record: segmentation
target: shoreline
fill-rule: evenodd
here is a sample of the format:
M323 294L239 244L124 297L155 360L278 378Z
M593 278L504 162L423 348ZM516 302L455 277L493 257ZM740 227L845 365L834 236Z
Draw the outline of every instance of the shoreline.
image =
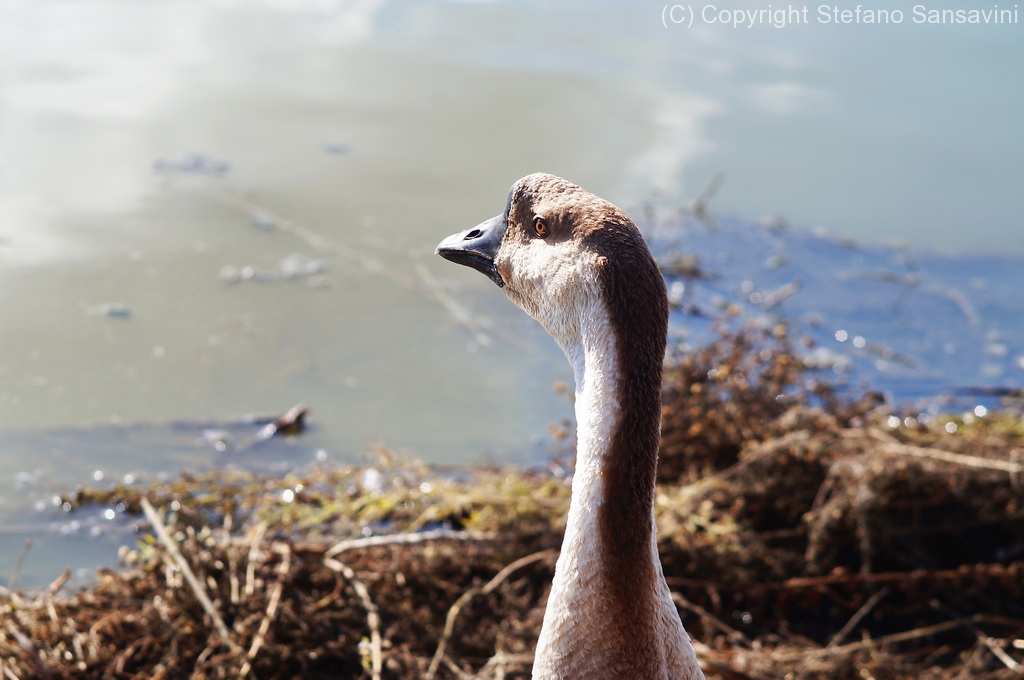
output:
M664 571L708 677L860 678L860 668L890 678L1012 677L1023 660L1021 586L1024 579L1024 431L1019 402L970 421L945 415L928 425L902 417L874 395L855 401L838 398L824 386L807 390L806 369L783 334L747 329L723 330L717 342L670 362L666 372L664 424L656 513ZM0 658L13 676L105 677L112 673L204 677L250 673L255 677L455 677L456 670L484 677L527 677L568 503L572 432L563 439L568 453L535 470L487 466L439 469L380 450L377 464L272 475L220 470L139 488L81 489L64 497L76 509L122 503L130 515L146 511L150 529L121 554L128 571L101 570L96 586L59 597L60 583L32 596L0 589Z

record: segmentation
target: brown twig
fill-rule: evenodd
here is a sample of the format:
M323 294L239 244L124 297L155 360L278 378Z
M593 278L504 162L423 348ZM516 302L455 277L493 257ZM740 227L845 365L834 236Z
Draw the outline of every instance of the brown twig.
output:
M709 210L710 204L712 200L719 191L725 180L724 174L718 173L711 180L708 185L697 198L690 202L688 209L691 214L698 219L704 222L708 229L713 231L717 229L717 225Z
M266 611L246 656L246 660L240 671L240 678L246 678L251 670L252 664L263 644L270 627L276 615L283 589L284 581L290 568L291 558L291 548L286 544L281 544L277 550L283 554L281 562L277 568L278 578L271 591Z
M20 570L24 563L33 545L33 538L27 538L23 544L23 548L13 566L8 582L7 588L10 590L14 589Z
M483 675L483 672L493 668L498 678L503 677L506 667L510 665L514 665L525 666L533 663L534 659L534 654L510 654L498 651L494 654L480 670L479 675Z
M48 678L53 677L53 673L40 656L39 650L30 637L26 635L17 628L12 628L10 631L17 644L21 649L30 666L43 678Z
M863 584L897 584L916 581L943 581L963 578L964 572L962 568L941 570L917 570L909 572L879 572L867 574L859 573L840 572L823 576L795 577L782 581L753 583L748 586L751 590L766 589L771 590L816 589L832 585L849 586ZM997 578L1004 577L1024 563L1019 561L1007 564L997 563L971 565L971 570L976 574L983 574ZM677 577L667 577L668 584L675 587L705 588L715 585L715 581Z
M499 535L492 532L462 531L443 529L439 529L412 534L397 534L342 540L326 551L325 557L333 557L350 550L388 545L407 544L413 544L431 541L445 540L458 541L486 541L498 539Z
M246 579L246 583L244 593L247 599L252 597L255 591L255 573L256 567L259 557L259 551L262 540L267 528L266 523L261 522L252 530L249 541L249 548L247 560Z
M373 680L380 680L383 663L382 644L380 630L380 619L378 609L370 597L369 592L365 584L357 578L354 571L344 563L330 557L325 556L323 563L329 568L340 573L349 581L360 600L367 613L367 621L371 636L371 668Z
M1002 643L994 638L987 636L978 638L1006 667L1018 675L1024 675L1024 666L1011 657L1002 647Z
M425 680L433 680L440 664L445 657L447 646L453 633L455 621L459 613L468 601L477 595L486 595L491 593L513 573L524 567L547 558L555 554L553 550L545 550L521 558L511 563L498 572L483 588L471 588L462 593L449 610L447 615L444 629L436 651L425 675Z
M734 643L741 643L748 647L750 646L750 640L742 633L734 629L699 605L691 602L680 593L676 592L671 592L672 599L679 606L692 612L705 619L722 632Z
M59 592L71 577L73 571L69 568L65 568L61 574L47 587L45 593L49 596L55 595L58 591Z
M1024 464L1008 461L996 460L963 454L927 447L921 447L902 443L876 428L870 428L866 431L875 439L883 443L882 451L886 453L931 459L958 465L969 467L1002 471L1010 473L1024 473ZM844 436L861 436L858 431L843 432Z
M780 661L792 661L810 657L842 656L866 649L919 639L925 637L967 626L970 622L961 618L912 630L848 644L832 648L827 647L815 650L803 650L777 654L776 659Z
M865 602L851 618L833 637L828 644L827 648L837 648L841 643L860 622L890 591L889 586L885 586L880 589Z
M192 589L198 601L209 616L217 632L224 642L233 652L237 653L241 651L239 647L231 637L228 629L199 580L195 575L181 553L177 544L170 535L156 511L146 497L142 496L140 502L141 508L161 543L164 545L173 561L180 570Z
M975 635L979 645L983 646L991 651L993 655L1009 669L1018 675L1024 675L1024 667L1012 657L1001 647L1008 642L1004 640L999 640L988 635L979 624L983 622L979 616L968 618L961 615L959 619L965 621L966 625L970 628ZM942 606L936 602L933 606L944 609L949 609L948 607Z

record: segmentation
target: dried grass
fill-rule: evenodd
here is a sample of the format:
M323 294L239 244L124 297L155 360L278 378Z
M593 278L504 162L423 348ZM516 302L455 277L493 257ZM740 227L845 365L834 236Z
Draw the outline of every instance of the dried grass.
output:
M673 360L666 379L663 449L656 509L665 573L709 678L834 678L1016 678L1024 674L1024 490L1020 451L1024 449L1019 413L992 414L949 435L942 425L889 428L887 411L874 396L846 404L807 379L782 330L726 332L715 345ZM67 499L75 504L122 504L135 513L152 503L151 524L162 539L147 536L125 556L127 571L102 571L95 587L58 597L59 585L32 595L0 590L0 678L111 678L528 677L568 502L569 482L548 472L507 469L439 470L384 455L372 474L362 468L316 469L280 478L222 471L141 489L83 490Z

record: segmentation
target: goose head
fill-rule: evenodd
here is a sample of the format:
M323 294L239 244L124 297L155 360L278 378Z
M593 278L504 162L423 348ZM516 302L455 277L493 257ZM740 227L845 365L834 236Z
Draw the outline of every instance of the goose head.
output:
M657 268L637 228L623 211L611 203L568 181L550 174L536 173L522 178L511 186L503 213L443 240L435 251L442 257L482 272L501 288L510 299L540 323L564 349L579 340L582 326L612 297L633 297L631 291L647 289L664 298L664 285Z

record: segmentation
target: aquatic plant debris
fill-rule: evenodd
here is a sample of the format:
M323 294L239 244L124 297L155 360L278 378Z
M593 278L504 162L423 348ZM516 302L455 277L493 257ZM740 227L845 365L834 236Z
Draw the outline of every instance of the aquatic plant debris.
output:
M655 511L665 575L708 678L1017 678L1024 662L1024 426L1019 402L1010 398L1001 409L945 415L925 424L869 392L852 401L812 378L781 327L753 328L732 318L717 323L718 339L700 350L669 356L664 399L665 431ZM31 595L0 588L0 663L8 677L199 677L527 678L569 500L571 435L550 464L531 470L502 467L437 468L378 449L375 464L345 467L313 466L281 475L219 470L141 486L79 489L60 498L74 514L81 508L116 507L137 515L149 504L157 539L144 532L136 546L123 549L124 571L102 570L95 587L58 596L62 583Z
M90 315L117 318L129 318L133 316L131 308L126 304L118 302L106 302L88 307L87 311Z
M267 269L249 265L238 267L234 265L226 265L221 268L219 274L220 280L227 284L233 284L245 282L271 283L314 278L328 271L328 262L324 259L313 258L297 253L292 253L282 259L274 269Z
M806 348L816 365L831 372L838 387L857 391L868 385L887 394L894 403L914 403L919 411L933 415L953 407L944 400L967 389L995 386L1018 389L1023 386L1024 316L1019 294L1024 258L1000 254L946 254L901 246L860 244L821 233L781 227L778 220L759 223L718 215L712 228L693 215L658 217L651 212L640 224L665 273L673 306L672 327L689 345L698 346L715 336L709 326L731 307L748 319L767 326L783 323L813 343Z
M176 157L160 157L154 160L152 166L155 171L166 174L177 173L216 176L225 175L230 169L230 163L204 153L194 152L189 152Z

